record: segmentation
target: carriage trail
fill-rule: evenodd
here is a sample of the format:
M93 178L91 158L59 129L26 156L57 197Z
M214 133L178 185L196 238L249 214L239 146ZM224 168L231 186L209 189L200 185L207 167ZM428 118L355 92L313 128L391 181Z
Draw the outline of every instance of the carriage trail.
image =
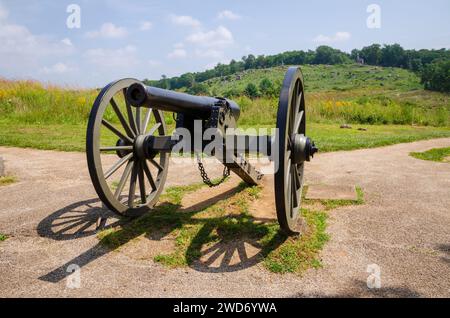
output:
M324 268L307 270L303 275L269 273L256 262L248 266L230 269L224 266L208 271L193 267L170 269L152 261L152 247L170 249L173 243L165 237L146 237L144 243L125 250L110 251L101 246L95 234L96 215L106 212L102 209L87 172L85 154L0 147L0 154L5 160L7 172L16 175L19 182L0 188L0 233L8 235L8 239L0 243L0 297L121 297L309 297L313 296L370 297L450 297L450 164L419 160L411 157L409 153L450 146L450 137L379 148L321 154L306 166L306 184L357 185L364 190L365 204L338 208L329 212L328 231L331 239L320 253ZM191 161L170 162L167 186L201 182L197 168ZM67 268L71 264L80 265L81 288L67 288L68 277ZM368 269L380 268L381 289L371 289L367 287ZM201 191L202 198L191 198L195 203L220 195L219 190ZM209 165L210 174L221 175L221 165ZM266 183L272 185L269 175ZM262 209L271 204L261 204ZM110 223L118 220L110 218Z

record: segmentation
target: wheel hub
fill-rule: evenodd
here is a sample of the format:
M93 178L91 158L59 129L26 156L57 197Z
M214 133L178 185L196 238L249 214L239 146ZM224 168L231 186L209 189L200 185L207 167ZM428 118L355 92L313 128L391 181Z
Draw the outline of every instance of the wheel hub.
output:
M135 138L134 143L134 151L136 155L139 159L145 159L146 157L145 144L146 146L145 137L144 135L139 135Z
M292 164L300 164L306 161L310 161L318 151L314 143L310 138L305 136L302 134L295 134L291 137L292 153Z
M123 158L129 154L131 152L128 150L119 149L121 150L117 150L116 153L119 158ZM129 145L124 140L120 139L119 139L116 144L116 146L121 147Z
M156 150L152 148L152 144L150 141L152 137L153 136L139 135L135 138L134 143L134 151L137 157L142 160L155 158L159 151Z

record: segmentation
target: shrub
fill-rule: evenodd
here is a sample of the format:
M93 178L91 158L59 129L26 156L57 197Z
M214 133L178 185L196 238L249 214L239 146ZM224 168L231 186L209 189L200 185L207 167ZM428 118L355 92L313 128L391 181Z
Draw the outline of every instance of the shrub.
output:
M255 84L251 83L249 83L246 87L244 91L245 95L253 99L259 97L260 93L259 93L258 89Z
M426 66L423 70L421 76L421 80L424 85L425 89L443 92L450 92L450 60L440 60Z
M189 94L196 95L210 95L209 89L207 85L201 83L197 83L188 88L186 92Z
M268 97L276 96L277 94L274 83L270 80L268 78L264 78L260 83L259 88L262 95Z

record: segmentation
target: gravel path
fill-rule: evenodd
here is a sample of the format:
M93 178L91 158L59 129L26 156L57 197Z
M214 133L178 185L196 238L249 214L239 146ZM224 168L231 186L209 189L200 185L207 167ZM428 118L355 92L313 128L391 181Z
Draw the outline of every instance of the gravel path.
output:
M206 272L193 268L168 269L152 261L152 246L156 244L170 249L172 242L164 237L150 238L123 250L110 252L98 245L94 230L97 215L105 212L98 201L87 174L84 154L0 147L0 156L5 158L7 171L18 176L18 183L0 188L0 232L10 237L0 244L0 297L58 297L110 296L153 297L272 297L337 296L450 297L450 164L417 160L407 155L412 151L424 151L432 148L450 146L450 138L446 138L365 150L321 154L306 168L306 182L310 184L348 184L363 187L366 201L365 205L344 207L331 211L328 230L331 237L321 254L324 267L318 270L310 269L303 276L271 274L257 264L230 273L225 270ZM170 167L168 185L200 182L196 167L188 162L179 162ZM81 289L67 289L67 267L71 264L81 265ZM366 283L369 274L366 268L374 263L381 269L381 289L368 289ZM222 169L217 165L213 170L218 175Z

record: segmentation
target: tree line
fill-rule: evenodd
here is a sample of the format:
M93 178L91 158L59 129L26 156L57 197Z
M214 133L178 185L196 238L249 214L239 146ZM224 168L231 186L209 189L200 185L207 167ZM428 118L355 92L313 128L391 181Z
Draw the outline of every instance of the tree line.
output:
M201 72L189 72L177 77L167 78L164 74L160 80L144 80L145 84L168 89L175 89L186 88L190 93L198 94L205 90L205 86L201 83L213 78L232 75L246 70L266 68L285 65L326 64L330 65L339 64L345 64L357 62L376 66L404 68L415 72L420 76L425 88L438 91L450 92L450 50L446 49L434 50L423 49L419 50L406 50L398 44L386 45L374 44L364 47L360 50L356 49L352 50L350 54L328 46L320 46L315 50L301 51L290 51L274 55L263 55L255 56L251 54L245 56L239 61L233 60L228 64L219 64L212 69ZM269 91L272 89L266 87Z

